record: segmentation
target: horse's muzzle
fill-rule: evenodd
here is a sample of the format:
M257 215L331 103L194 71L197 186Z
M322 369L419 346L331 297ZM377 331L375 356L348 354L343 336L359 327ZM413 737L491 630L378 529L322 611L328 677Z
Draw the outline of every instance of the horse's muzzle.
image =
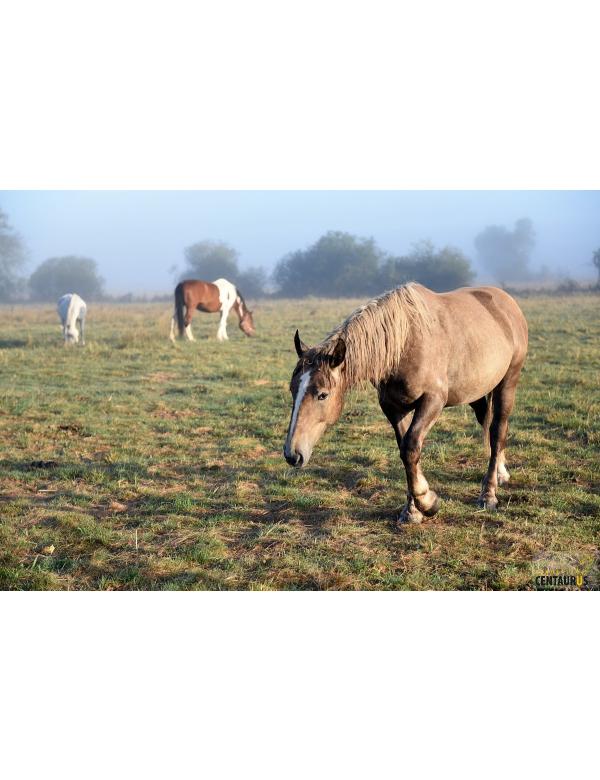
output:
M299 468L303 466L304 462L304 459L302 454L298 452L294 452L287 454L284 448L284 454L285 458L289 465Z

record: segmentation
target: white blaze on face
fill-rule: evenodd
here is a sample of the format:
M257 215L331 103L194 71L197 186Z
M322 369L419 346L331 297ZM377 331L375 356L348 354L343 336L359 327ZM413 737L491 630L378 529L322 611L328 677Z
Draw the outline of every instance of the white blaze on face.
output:
M311 378L311 370L307 370L301 376L295 400L287 438L285 446L285 450L287 454L291 454L291 444L294 434L299 411Z

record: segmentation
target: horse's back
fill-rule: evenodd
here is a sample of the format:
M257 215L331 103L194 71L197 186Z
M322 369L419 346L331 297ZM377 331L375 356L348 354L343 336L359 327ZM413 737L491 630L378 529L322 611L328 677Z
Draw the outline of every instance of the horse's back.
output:
M473 332L481 339L505 342L513 347L515 352L524 356L527 348L528 329L526 320L515 299L502 289L491 286L482 286L478 287L465 287L452 291L438 294L426 291L436 297L439 305L448 312L448 319L456 329L463 333Z
M194 279L187 279L178 284L175 291L175 296L177 300L179 290L183 301L189 309L197 309L209 313L218 311L220 307L220 290L216 284L202 280Z
M519 369L524 362L527 350L527 323L515 300L501 289L493 287L467 287L444 293L435 293L420 286L421 294L432 317L431 330L424 332L419 362L425 360L430 367L426 372L430 379L437 372L446 377L449 405L471 402L487 394L512 370Z
M62 296L59 300L57 306L60 316L64 319L71 313L76 314L77 319L85 315L87 310L87 306L84 300L77 293L70 293Z

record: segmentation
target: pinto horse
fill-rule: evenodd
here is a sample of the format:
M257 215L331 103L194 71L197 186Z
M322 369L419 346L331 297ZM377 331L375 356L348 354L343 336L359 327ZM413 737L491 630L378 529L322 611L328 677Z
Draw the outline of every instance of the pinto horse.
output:
M189 340L195 341L191 330L191 320L196 309L205 312L221 312L221 317L217 334L217 340L223 341L228 339L226 328L227 317L232 308L239 317L239 326L246 336L251 336L255 334L255 329L252 313L247 307L243 297L239 290L231 283L224 279L220 278L211 283L198 280L188 280L180 282L175 289L175 311L171 323L170 340L175 341L175 326L176 322L180 337L186 336Z
M354 312L318 346L309 349L301 340L297 330L294 339L298 361L291 380L292 412L284 449L285 459L294 467L307 465L315 445L327 427L336 422L340 416L346 391L354 385L370 381L377 390L380 407L393 428L407 478L407 501L400 513L398 522L422 522L424 516L432 516L439 510L440 500L429 485L419 465L425 437L445 407L470 403L490 445L490 460L477 503L485 509L497 509L496 488L509 480L505 457L509 415L512 411L516 389L527 351L528 335L527 323L516 302L505 292L494 287L464 288L439 295L418 284L409 283L380 296ZM413 415L409 426L405 420L412 411Z
M58 313L61 320L64 340L65 345L79 342L81 333L81 345L85 346L85 319L87 311L87 305L80 296L74 293L62 295L57 304Z

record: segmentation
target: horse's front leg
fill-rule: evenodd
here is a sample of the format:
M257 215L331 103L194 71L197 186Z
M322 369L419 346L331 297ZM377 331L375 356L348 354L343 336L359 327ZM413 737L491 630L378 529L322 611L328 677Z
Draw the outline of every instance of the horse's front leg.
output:
M227 320L230 309L231 308L224 304L222 311L221 317L217 334L217 340L220 341L228 340L228 337L226 327Z
M437 395L425 394L420 400L417 406L410 427L400 442L400 453L406 472L408 493L407 502L400 514L398 522L422 522L424 515L429 517L435 515L439 509L440 500L435 491L431 490L420 466L421 453L424 440L428 432L438 418L445 405L445 398Z

